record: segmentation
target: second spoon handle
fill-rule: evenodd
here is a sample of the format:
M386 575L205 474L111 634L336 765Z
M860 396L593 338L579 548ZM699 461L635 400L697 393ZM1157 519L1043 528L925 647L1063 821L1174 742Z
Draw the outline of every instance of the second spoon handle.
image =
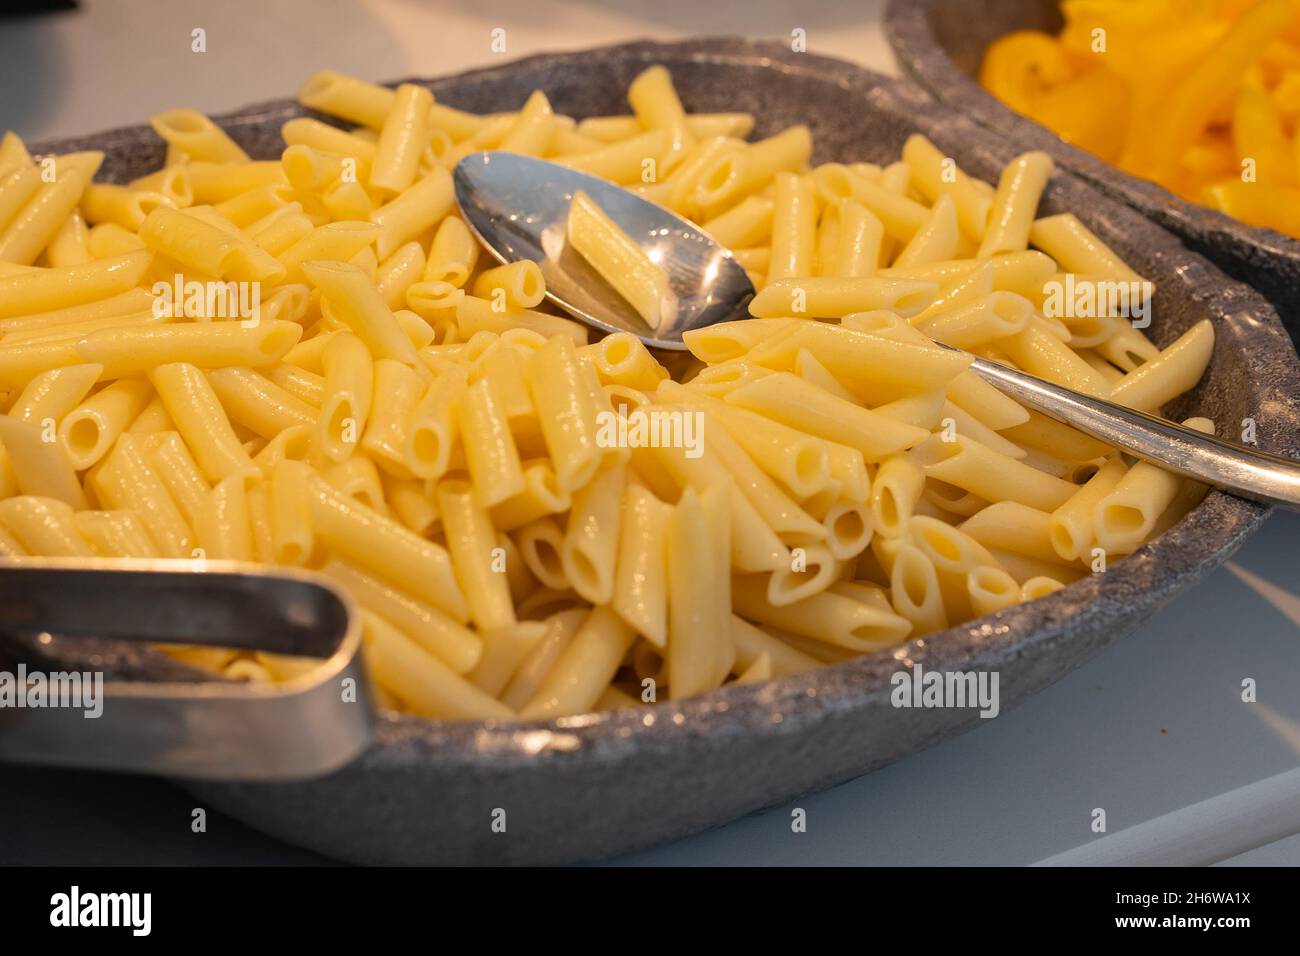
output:
M1300 510L1300 461L1243 447L1154 416L1066 388L987 360L975 358L970 368L999 389L1027 405L1100 440L1174 472L1258 501Z

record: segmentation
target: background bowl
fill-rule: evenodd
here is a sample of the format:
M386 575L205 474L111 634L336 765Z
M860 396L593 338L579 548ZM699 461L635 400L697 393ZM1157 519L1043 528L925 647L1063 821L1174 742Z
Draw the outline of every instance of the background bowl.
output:
M1063 24L1057 0L891 0L885 14L885 31L903 70L936 98L983 126L1014 139L1025 149L1041 149L1051 154L1059 164L1097 186L1099 190L1124 201L1184 239L1189 247L1209 258L1230 275L1257 288L1275 305L1294 343L1300 348L1300 242L1270 229L1252 227L1212 209L1182 199L1150 181L1136 177L1060 139L1053 131L1013 111L981 87L976 79L984 51L991 42L1013 30L1030 29L1056 34Z
M1046 686L1124 635L1230 555L1265 519L1267 508L1215 492L1171 531L1108 570L1046 597L845 665L646 708L539 722L442 722L411 718L381 719L375 745L356 763L326 778L294 785L183 783L212 805L282 839L346 860L389 863L556 863L596 858L676 838L867 772L980 723L973 709L896 710L889 702L891 674L917 663L929 670L998 670L1004 709ZM546 90L557 111L582 116L626 112L625 89L635 74L654 62L667 65L689 110L748 110L757 115L756 137L805 121L815 134L815 160L894 160L909 133L920 130L974 174L990 179L1026 144L998 137L914 89L845 63L792 52L785 46L736 40L709 40L675 44L639 43L533 58L425 83L449 105L485 112L518 106L535 87ZM1212 362L1201 385L1178 403L1178 416L1194 408L1231 435L1246 416L1257 420L1260 446L1293 453L1300 430L1300 366L1271 307L1251 290L1228 279L1146 218L1059 172L1043 197L1046 212L1073 211L1158 286L1152 334L1163 345L1203 317L1214 320L1217 336ZM158 166L164 150L151 129L140 126L40 147L45 150L104 149L106 177L122 181ZM256 158L280 155L279 125L305 112L289 100L249 108L217 119ZM138 673L157 673L159 657L121 648L109 660ZM493 832L496 810L506 812L506 833ZM47 653L72 652L56 638Z

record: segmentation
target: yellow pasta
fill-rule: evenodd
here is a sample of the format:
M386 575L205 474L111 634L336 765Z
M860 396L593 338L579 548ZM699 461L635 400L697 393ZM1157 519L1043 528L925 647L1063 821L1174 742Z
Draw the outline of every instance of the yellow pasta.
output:
M169 110L153 120L169 146L166 165L128 183L92 183L99 154L62 156L49 183L16 136L0 140L0 390L0 554L228 559L321 570L361 607L366 665L388 707L439 719L559 718L597 708L636 707L849 660L1045 595L1091 572L1098 547L1120 558L1182 518L1205 490L1145 463L1129 467L1113 448L1023 407L969 371L969 356L936 346L935 339L1152 412L1195 386L1208 363L1214 335L1207 322L1160 348L1118 314L1076 317L1050 308L1050 288L1142 280L1074 215L1038 209L1052 166L1041 153L1020 156L993 187L960 170L934 143L913 135L895 164L829 162L810 170L811 134L799 125L747 144L752 116L686 113L665 69L651 66L629 88L630 115L572 120L537 90L518 111L480 117L439 104L417 83L391 89L325 71L301 88L301 102L357 127L290 119L280 156L252 158L201 113ZM548 157L623 185L696 221L756 279L750 318L691 331L674 362L627 333L600 335L550 309L538 264L486 262L452 195L450 170L461 156L492 147ZM652 327L676 315L665 271L583 194L571 206L568 240ZM310 662L169 647L167 652L239 680L293 680ZM1279 126L1258 95L1235 96L1235 132L1267 161L1269 189L1295 189L1276 174ZM1283 135L1300 111L1300 95L1281 113Z

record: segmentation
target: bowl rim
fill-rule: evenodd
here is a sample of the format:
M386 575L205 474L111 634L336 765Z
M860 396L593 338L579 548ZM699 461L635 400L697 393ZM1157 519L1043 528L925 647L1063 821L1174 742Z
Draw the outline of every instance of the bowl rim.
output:
M939 42L930 24L930 13L941 0L888 0L884 15L884 33L904 74L941 102L974 119L980 125L1024 141L1028 148L1043 149L1084 179L1110 187L1145 214L1162 213L1160 219L1178 223L1178 228L1197 235L1228 237L1267 256L1300 263L1300 240L1266 227L1251 226L1210 207L1179 197L1155 182L1134 175L1062 139L1051 129L1011 109L958 67L951 55Z
M678 746L682 736L794 735L833 715L872 708L890 695L889 677L912 664L943 670L995 669L1035 646L1064 642L1080 624L1102 629L1125 599L1113 574L1087 576L1048 596L850 661L755 684L730 686L690 698L661 701L648 708L607 711L542 720L507 719L451 720L377 714L375 742L352 766L395 769L430 760L448 768L482 769L485 759L502 772L538 761L620 763ZM386 82L417 82L434 90L473 79L507 78L511 73L552 63L574 63L598 58L651 63L666 58L726 67L764 67L833 83L862 96L867 110L879 96L893 101L883 105L944 115L968 126L973 142L994 140L1001 134L974 124L914 87L843 60L790 50L786 44L731 37L710 37L674 42L644 40L535 54L497 65L433 77L414 77ZM1084 193L1137 229L1162 234L1177 248L1177 260L1167 266L1199 292L1195 297L1217 320L1245 312L1237 333L1261 340L1240 352L1252 389L1275 408L1266 430L1277 453L1300 455L1300 364L1272 307L1257 292L1223 274L1200 255L1182 247L1175 235L1065 169L1053 175L1059 186ZM1151 586L1159 595L1150 613L1225 559L1267 518L1270 508L1214 490L1171 529L1123 559L1124 580ZM91 139L103 147L139 145L141 135L156 136L145 124L34 144L33 152L85 147ZM289 98L254 104L212 117L222 127L310 115ZM1285 368L1263 383L1252 371L1281 347ZM1219 530L1211 537L1197 533L1203 519ZM1158 567L1166 582L1153 584Z

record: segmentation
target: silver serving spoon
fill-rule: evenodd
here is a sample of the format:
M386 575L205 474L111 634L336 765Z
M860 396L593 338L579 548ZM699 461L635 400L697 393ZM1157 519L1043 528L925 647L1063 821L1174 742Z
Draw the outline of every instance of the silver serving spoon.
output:
M648 346L683 351L682 333L720 322L749 318L747 305L756 292L733 255L695 225L660 206L611 183L555 163L506 152L475 152L458 163L453 178L456 198L464 218L490 253L504 263L527 259L537 262L546 281L548 299L578 318L602 330L634 333ZM1300 510L1300 461L1246 448L974 356L970 369L1021 403L1125 451L1181 474L1256 500ZM668 273L680 306L675 322L654 331L565 241L569 204L578 189L584 191Z

